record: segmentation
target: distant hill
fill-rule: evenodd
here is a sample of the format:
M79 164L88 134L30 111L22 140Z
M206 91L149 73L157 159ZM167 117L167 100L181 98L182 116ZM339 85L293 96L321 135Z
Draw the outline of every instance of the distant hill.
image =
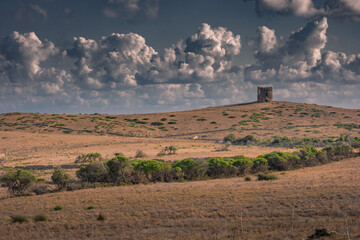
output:
M123 136L150 137L165 137L188 138L220 140L229 133L233 133L239 137L251 134L259 138L268 138L275 136L300 137L298 138L310 137L327 138L338 137L343 134L358 136L360 132L360 110L337 108L329 106L320 106L313 104L307 104L288 102L272 102L268 103L254 103L212 107L188 111L160 113L120 115L88 114L73 115L63 114L15 113L0 114L0 131L20 131L38 133L89 134L102 135L107 134Z

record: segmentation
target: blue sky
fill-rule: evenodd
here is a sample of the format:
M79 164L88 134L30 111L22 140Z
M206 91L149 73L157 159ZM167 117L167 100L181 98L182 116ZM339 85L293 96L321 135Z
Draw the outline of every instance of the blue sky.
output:
M198 0L86 0L5 0L0 2L0 112L20 111L24 112L75 113L135 113L183 110L218 105L255 101L257 86L273 86L275 90L275 100L313 103L351 108L360 108L360 2L356 0L211 0L204 1Z

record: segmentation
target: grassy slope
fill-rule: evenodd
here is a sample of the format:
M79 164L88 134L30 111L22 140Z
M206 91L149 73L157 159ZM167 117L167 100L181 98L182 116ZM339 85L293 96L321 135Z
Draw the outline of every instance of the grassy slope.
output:
M280 180L268 182L251 181L246 183L242 178L223 179L183 183L163 183L144 185L91 189L38 196L13 198L0 200L0 230L2 239L30 239L50 238L55 239L184 239L304 239L314 232L314 228L325 228L336 233L334 239L347 239L347 232L351 239L358 239L360 232L360 174L360 158L355 158L316 167L290 171L280 176ZM30 218L30 223L20 224L12 224L6 221L12 214L21 214ZM49 220L43 223L34 223L30 217L40 213L45 214ZM100 212L107 218L103 222L95 220ZM61 205L65 208L60 211L53 211L55 205ZM91 205L96 208L90 210L85 209Z
M355 135L359 134L359 129L348 130L334 126L335 123L360 124L360 111L307 104L283 102L273 102L271 103L257 103L241 105L211 107L197 110L176 112L146 114L124 115L60 115L25 113L9 113L0 115L0 131L17 131L51 133L64 133L78 134L111 134L127 136L148 137L169 137L192 138L196 136L200 139L215 139L220 140L231 132L240 137L250 134L254 134L261 138L269 138L273 136L318 137L322 138L337 137L342 133ZM150 125L154 122L160 122L165 125L159 126Z
M352 239L360 238L360 198L359 157L322 166L289 172L285 175L280 175L280 180L271 182L245 181L241 178L225 179L184 183L168 183L92 189L27 197L0 199L0 239L38 239L42 238L63 239L112 239L116 238L131 239L284 239L302 239L311 234L315 228L323 227L337 232L335 239L346 239L347 231ZM359 110L353 110L314 105L282 102L215 107L182 112L129 115L61 115L22 113L0 114L0 144L15 144L13 160L21 164L44 164L42 160L54 159L52 165L66 160L72 162L75 156L86 149L94 151L100 148L110 155L122 146L126 148L134 144L127 138L115 138L115 136L94 136L110 133L128 136L161 137L157 143L152 143L153 139L148 138L148 142L139 138L133 138L140 145L149 145L156 155L160 146L176 140L169 138L192 138L220 140L230 133L235 133L238 137L252 134L259 138L269 138L273 136L330 138L344 133L359 136L359 129L348 130L334 126L335 123L360 124ZM42 212L49 217L49 221L44 223L11 224L8 220L10 215L21 214L31 217ZM204 142L189 140L178 143L185 148L178 151L190 151L197 144L199 148L213 151L216 147ZM33 155L29 160L19 160L21 148ZM150 122L163 122L166 129L161 130L158 126L152 126ZM96 221L96 215L101 212L106 218L105 222ZM59 212L53 210L54 205L61 205L65 208ZM147 123L130 122L125 119L138 119ZM95 205L95 210L85 210L90 205ZM64 130L71 130L70 134L63 133ZM124 141L128 141L128 145L124 145ZM71 145L79 145L72 149Z

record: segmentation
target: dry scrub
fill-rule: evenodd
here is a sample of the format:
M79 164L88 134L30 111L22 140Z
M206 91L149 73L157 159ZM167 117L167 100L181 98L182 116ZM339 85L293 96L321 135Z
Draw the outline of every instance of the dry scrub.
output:
M29 197L24 197L0 200L0 230L4 239L38 239L42 238L63 239L174 239L303 239L314 233L316 228L325 228L330 231L335 231L334 239L347 239L347 231L351 239L358 239L360 232L360 174L360 158L355 158L320 166L287 172L276 181L248 181L238 178L182 183L163 183L144 185L91 189ZM23 215L29 218L41 212L47 216L49 222L13 224L7 221L12 215ZM60 211L52 210L57 204L65 207ZM105 221L96 221L100 213L104 216ZM89 204L95 208L88 210Z

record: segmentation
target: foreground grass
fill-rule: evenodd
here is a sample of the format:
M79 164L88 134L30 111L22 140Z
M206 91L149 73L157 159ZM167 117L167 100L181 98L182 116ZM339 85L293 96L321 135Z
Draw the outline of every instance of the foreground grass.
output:
M241 178L222 179L182 183L161 183L145 185L91 189L38 196L13 198L0 200L0 225L1 239L39 239L43 238L60 239L205 239L304 239L315 232L315 228L325 228L336 233L333 239L356 239L360 237L360 174L360 158L353 158L325 165L288 172L276 181L246 181ZM29 218L41 212L48 216L48 221L40 223L10 223L9 218L13 215L23 215ZM62 211L53 211L55 205L65 206ZM104 221L96 220L100 213L105 217ZM95 206L91 211L86 208L90 205Z

